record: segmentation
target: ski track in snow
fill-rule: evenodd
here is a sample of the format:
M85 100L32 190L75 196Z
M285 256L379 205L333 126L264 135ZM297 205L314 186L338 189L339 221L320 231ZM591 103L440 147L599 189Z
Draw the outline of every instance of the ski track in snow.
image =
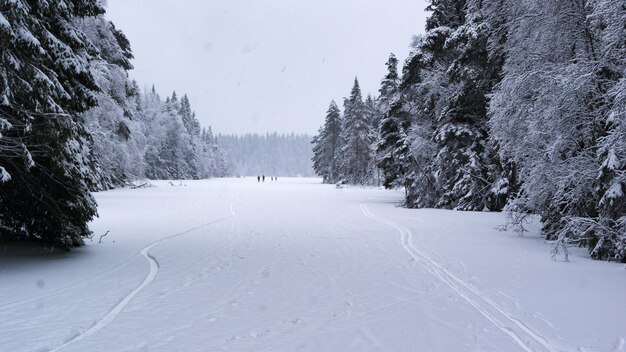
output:
M134 297L154 280L159 270L160 266L158 260L149 252L152 248L165 241L191 233L202 228L210 226L235 217L234 203L231 203L230 208L231 216L227 216L192 228L176 234L164 237L152 243L141 250L141 255L148 260L150 266L150 270L148 274L141 284L127 295L108 312L103 318L98 321L87 330L78 334L57 347L48 352L57 352L74 343L93 335L111 323L131 301Z
M557 349L548 342L543 336L526 325L519 319L509 314L489 298L452 273L437 262L416 248L412 243L413 234L409 229L395 222L386 219L372 213L365 204L361 204L361 211L369 218L394 228L401 234L401 243L403 247L411 256L434 276L447 285L495 326L510 337L524 352L535 352L544 351L551 352L574 351L570 347L566 350Z

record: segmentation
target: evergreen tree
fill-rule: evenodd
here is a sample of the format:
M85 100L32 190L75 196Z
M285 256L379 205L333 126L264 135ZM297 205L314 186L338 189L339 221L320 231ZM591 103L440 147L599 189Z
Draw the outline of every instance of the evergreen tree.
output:
M207 129L202 128L201 139L202 151L199 158L200 164L200 178L219 177L226 177L229 173L225 152L218 145L217 139L213 134L211 127Z
M188 134L192 136L199 136L201 131L200 128L199 121L196 119L195 114L192 110L189 100L186 94L181 98L181 101L178 113L180 116L184 125L187 130Z
M144 176L144 157L146 145L146 138L143 133L144 126L139 118L137 108L140 92L136 83L128 78L127 70L132 68L130 46L123 33L115 29L113 24L100 15L75 21L100 53L100 58L91 61L91 71L100 89L96 95L98 106L91 108L83 114L87 129L93 138L89 148L96 162L93 166L94 180L91 190L102 190L125 185Z
M164 166L164 162L161 157L161 143L165 138L165 112L164 103L154 88L150 92L142 95L139 109L141 112L140 116L145 125L145 135L147 139L146 143L147 145L144 159L146 164L145 176L150 179L168 179L169 177Z
M4 236L42 240L66 248L82 244L84 237L90 234L87 223L96 213L96 203L87 190L91 183L90 166L93 162L85 148L90 139L80 114L96 104L95 93L97 86L89 70L89 63L96 55L85 35L76 27L75 19L102 14L104 10L96 0L37 2L15 0L0 2L0 130L0 164L2 175L0 186L0 230Z
M341 139L341 160L342 166L341 181L351 184L370 184L374 182L372 168L374 159L373 152L373 148L374 136L370 120L369 122L358 81L355 77L354 84L349 98L345 99L344 104L344 115Z
M511 210L541 214L543 233L561 249L571 243L588 246L592 258L626 260L623 249L623 228L622 215L616 215L623 210L620 192L619 171L622 166L621 155L613 145L614 132L619 135L619 120L615 125L611 118L620 104L613 100L619 93L617 88L624 74L624 5L614 1L545 3L532 1L510 4L511 17L520 19L509 26L503 78L494 93L490 106L492 131L498 142L504 155L516 163L521 183L520 197L510 204ZM539 16L524 16L530 12Z
M324 183L334 183L338 181L339 171L339 164L340 138L342 126L341 114L340 110L335 101L332 101L328 109L324 125L316 136L312 139L313 149L313 168L318 176L322 177Z
M380 123L382 119L382 115L378 105L379 105L375 98L373 98L371 94L368 94L364 102L365 117L373 131L377 131L379 127Z
M391 154L387 154L391 163L387 166L389 179L387 183L395 187L405 186L405 205L409 207L436 207L442 192L437 181L438 176L434 171L434 163L437 153L436 143L434 139L436 121L447 101L449 89L446 74L441 70L449 65L450 58L444 49L445 41L449 31L445 27L439 30L431 30L426 32L425 36L416 37L413 43L413 49L403 66L402 75L398 88L398 97L390 107L388 119L396 125L396 132L388 136L388 148L392 147Z
M503 189L509 189L501 183L506 180L496 176L498 166L492 158L496 154L490 149L494 146L488 142L487 106L488 96L499 77L501 68L497 63L492 61L488 51L488 44L491 28L481 14L483 3L470 1L465 7L465 16L452 15L446 18L464 18L465 22L455 29L446 41L445 49L453 59L446 71L450 96L441 114L437 117L435 137L438 151L434 164L439 183L443 191L438 206L463 210L480 210L484 209L499 210L505 205L506 191L501 200L491 196L490 190L494 189L500 194ZM498 185L497 190L491 187L495 181Z
M398 99L399 87L399 80L397 66L398 61L392 52L386 64L387 68L387 73L381 82L381 86L379 90L379 110L383 116L378 127L378 141L376 147L378 166L382 172L383 176L383 185L387 188L394 188L403 184L403 174L401 167L396 158L396 152L402 131L397 116L391 110L397 113L400 102L395 108L391 108L394 101ZM395 181L402 180L399 182Z
M381 82L378 99L379 103L379 109L383 115L388 112L392 103L398 96L400 80L397 67L398 61L395 55L391 53L386 63L387 73Z
M407 172L410 168L401 160L408 153L407 134L401 123L400 118L402 106L401 102L396 102L387 113L386 117L381 122L379 139L377 144L378 164L383 174L383 186L386 188L394 188L402 186L408 186L405 179Z

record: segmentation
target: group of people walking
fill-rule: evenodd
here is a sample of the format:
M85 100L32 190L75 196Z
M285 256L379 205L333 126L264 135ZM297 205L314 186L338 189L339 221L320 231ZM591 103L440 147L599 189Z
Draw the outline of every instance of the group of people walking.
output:
M260 176L257 176L257 181L260 182L265 182L266 176L264 175ZM272 182L275 181L277 181L277 177L275 177L271 176L270 178Z

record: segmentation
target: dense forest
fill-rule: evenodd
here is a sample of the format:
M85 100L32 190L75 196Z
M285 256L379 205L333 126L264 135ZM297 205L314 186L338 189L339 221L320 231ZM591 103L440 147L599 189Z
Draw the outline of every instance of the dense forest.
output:
M406 192L404 205L408 207L430 207L474 211L509 211L512 226L523 232L529 215L540 215L545 237L554 243L555 254L566 253L569 245L587 247L592 258L626 262L626 5L623 0L564 1L512 0L431 0L425 33L413 39L411 52L398 73L398 60L391 54L377 97L363 99L357 80L341 111L335 101L330 104L324 125L314 139L314 169L328 183L372 184L376 182L375 174L382 173L385 187L403 187Z
M226 156L228 175L233 176L255 176L259 175L292 177L297 176L313 176L311 143L311 136L304 134L280 134L275 132L262 135L258 134L230 135L217 135L217 142L224 151Z
M50 242L65 248L81 244L91 234L86 223L96 215L96 204L90 192L128 185L137 179L195 179L226 175L226 165L223 151L219 148L210 128L201 128L187 96L178 97L175 93L163 100L154 89L144 92L128 76L133 56L127 38L103 17L105 11L100 1L92 0L26 1L0 1L0 155L0 234L3 239L28 239Z

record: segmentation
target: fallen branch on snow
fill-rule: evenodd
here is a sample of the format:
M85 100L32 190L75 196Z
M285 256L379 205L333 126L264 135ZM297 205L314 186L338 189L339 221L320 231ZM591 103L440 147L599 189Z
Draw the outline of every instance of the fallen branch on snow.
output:
M101 243L103 237L107 236L109 234L110 230L107 230L106 233L100 236L98 244L99 243Z

